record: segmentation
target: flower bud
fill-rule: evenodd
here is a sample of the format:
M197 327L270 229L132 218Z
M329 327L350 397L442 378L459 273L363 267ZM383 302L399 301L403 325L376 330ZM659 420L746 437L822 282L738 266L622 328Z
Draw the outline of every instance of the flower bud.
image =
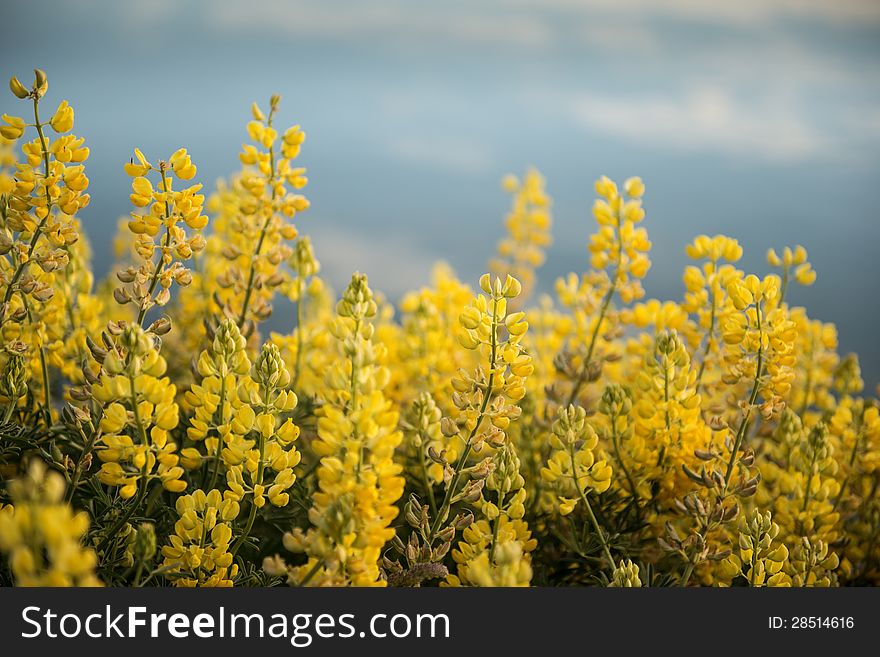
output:
M25 99L30 95L30 91L18 80L16 76L12 76L9 83L10 88L13 94L20 99Z
M35 75L35 81L34 88L38 97L43 97L48 90L48 81L45 72L40 69L34 69Z

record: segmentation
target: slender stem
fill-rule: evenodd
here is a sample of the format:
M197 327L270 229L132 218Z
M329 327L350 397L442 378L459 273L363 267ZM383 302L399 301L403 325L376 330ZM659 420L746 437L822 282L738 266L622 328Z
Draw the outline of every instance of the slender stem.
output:
M592 334L587 353L584 359L581 370L569 396L566 406L572 405L576 400L582 387L586 381L589 371L589 367L596 344L599 331L615 291L615 285L613 284L606 294L602 304L597 322Z
M697 549L695 546L693 554L687 555L687 563L679 582L680 587L686 587L697 565L696 556ZM703 542L710 532L718 524L707 520L703 526L697 534L700 538L698 544Z
M82 464L87 455L90 454L98 435L98 431L92 431L87 439L81 427L78 427L78 431L84 442L84 447L80 457L77 462L64 500L69 502L73 497L77 486L82 474Z
M321 557L314 565L306 574L297 586L304 587L309 583L325 564L325 560Z
M253 527L255 521L257 510L256 504L252 501L250 510L245 527L242 533L235 542L229 552L234 556L238 551L248 536Z
M49 380L48 363L46 357L45 347L42 338L39 334L39 330L34 324L29 303L25 294L21 296L23 304L29 324L38 331L39 343L39 355L40 361L44 400L44 405L42 411L47 426L51 426L51 393Z
M153 570L149 573L144 581L136 587L143 587L147 585L153 577L157 575L162 574L180 567L183 564L180 562L175 562L170 564L161 566Z
M570 454L572 471L572 475L576 489L587 510L592 526L598 537L604 554L612 569L614 568L614 561L604 536L603 532L586 495L580 486L577 471L576 459L574 445L570 445Z
M832 508L832 512L836 511L844 495L849 483L852 472L858 453L858 451L862 437L862 428L860 427L856 436L850 456L848 470ZM860 426L863 421L863 416L860 416Z
M166 226L165 243L152 275L146 298L152 301L152 296L159 281L161 272L164 264L165 252L170 246L171 236L171 232L169 224L171 215L170 204L167 197L169 191L164 168L161 163L159 169L162 180L163 191L165 194L165 220ZM147 305L142 305L137 318L137 324L142 326L145 317L148 311Z
M671 428L671 420L669 410L669 369L668 366L664 368L664 423L666 434L666 438L660 448L657 461L657 467L661 469L664 464L666 455L666 440L670 440Z
M812 387L813 361L815 346L815 341L811 336L810 347L808 353L808 362L807 371L805 379L804 396L799 413L799 415L803 418L809 406L810 396L812 393Z
M610 286L603 300L597 322L594 328L585 358L580 372L569 396L566 406L572 405L576 400L589 373L589 367L597 341L598 335L606 314L616 290L622 259L621 217L618 211L616 215L616 230L615 234L618 249L615 267L615 273Z
M272 207L262 226L258 241L251 259L249 266L248 280L243 300L241 312L237 322L239 328L242 328L246 319L247 311L253 291L254 281L256 273L256 262L260 255L269 226L274 216L274 202L276 201L277 193L275 183L276 167L273 144L269 149L270 171L268 182L272 190L271 195ZM271 128L275 109L271 108L267 122L267 126Z
M789 278L789 266L785 266L783 270L782 281L781 285L779 305L782 306L783 302L784 302L788 286Z
M147 476L147 459L145 458L141 471L142 485L138 485L138 493L133 502L122 516L106 535L98 546L96 551L100 551L116 536L118 532L131 517L136 509L140 507L146 495L149 484ZM135 424L141 439L141 443L146 449L150 449L145 427L142 421L138 405L135 378L129 369L128 376L130 397Z
M15 290L15 285L30 262L40 237L51 212L52 201L48 179L50 174L49 155L48 146L39 117L39 99L35 97L33 101L35 122L35 126L39 137L44 168L45 193L47 203L46 210L47 214L36 226L29 245L27 257L19 263L7 288L4 298L3 303L9 303Z
M298 292L296 306L296 318L297 322L296 337L296 343L297 347L291 389L296 391L301 372L302 362L302 355L304 343L303 336L304 327L303 324L303 302L304 284L301 274L298 273L297 280L297 290Z
M497 352L497 301L493 300L490 352L490 366L489 377L485 394L483 398L476 422L467 439L461 456L458 461L449 485L446 490L440 509L432 524L429 535L429 543L433 540L440 526L445 520L448 515L451 501L465 465L473 446L472 441L484 419L486 410L494 390L494 382Z
M717 293L713 283L712 304L710 315L710 325L706 336L706 340L701 361L696 380L695 391L699 393L701 386L702 378L704 373L707 361L711 353L711 348L714 343L714 333L716 321L717 307Z
M680 581L680 587L686 587L693 572L696 564L693 559L689 559L686 567L682 574Z
M117 522L108 532L96 548L96 552L99 552L107 546L112 539L116 537L119 531L133 515L135 510L141 506L148 487L148 483L144 476L144 485L139 488L138 495L123 515Z
M641 524L641 510L637 490L633 479L622 457L619 445L619 438L617 428L617 420L618 416L616 414L611 417L611 435L614 454L629 485L632 498L635 505L637 521Z
M421 472L424 486L428 496L432 516L436 516L437 512L436 500L432 484L430 480L426 463L425 448L426 443L425 436L422 436L422 444L419 450L419 459L421 467Z
M221 451L223 444L223 439L218 430L217 437L218 444L215 451L212 475L210 485L207 490L211 490L214 488L220 468ZM226 379L228 375L224 374L221 380L218 409L220 413L220 425L225 425L225 413Z
M349 413L352 417L357 410L359 385L358 387L359 368L356 366L357 360L356 352L352 351L350 359L351 375L350 373L349 390L350 397L349 402ZM358 426L359 422L353 422L352 435L353 440L358 446L358 453L355 471L356 480L360 482L361 471L363 464L365 443L360 439L360 431ZM353 333L355 341L359 339L359 334L361 326L361 318L356 319Z
M250 511L246 525L242 533L233 545L230 551L233 556L235 555L248 536L253 527L257 512L257 506L252 498ZM265 439L261 430L258 434L258 443L259 459L255 486L263 484ZM264 391L263 399L264 401L263 412L269 413L269 391L268 386L264 386Z
M802 507L802 512L806 512L807 510L811 495L811 487L812 477L816 474L814 471L817 455L815 451L813 451L808 472L804 495L804 499Z
M728 464L726 471L724 484L721 496L723 497L727 492L735 463L737 459L737 455L743 441L752 410L757 398L760 387L760 381L762 373L763 363L763 348L762 329L761 308L760 303L756 305L757 329L759 332L759 345L757 355L757 360L755 378L753 386L748 402L748 406L744 414L739 428L736 435L735 441Z
M39 117L39 100L35 95L33 102L35 125L39 138L44 169L44 184L46 200L46 216L42 218L36 227L30 241L26 257L20 261L7 287L4 297L4 304L9 302L16 289L16 284L31 261L39 239L51 213L52 205L52 198L49 185L50 167L48 146ZM41 338L39 352L43 383L44 403L43 415L47 425L51 425L51 393L49 383L48 365L44 346ZM21 293L22 302L26 311L29 324L34 325L26 294Z

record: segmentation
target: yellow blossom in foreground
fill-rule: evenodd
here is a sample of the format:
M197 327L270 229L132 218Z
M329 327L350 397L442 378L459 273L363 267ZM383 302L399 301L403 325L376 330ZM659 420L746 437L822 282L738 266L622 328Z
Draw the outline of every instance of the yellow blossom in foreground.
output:
M762 514L756 511L747 518L743 518L740 527L740 531L734 551L721 565L720 572L730 580L741 576L751 586L786 587L791 586L791 578L782 570L789 556L789 552L785 546L775 541L779 531L779 526L773 522L769 512Z
M15 583L19 586L102 586L94 571L97 561L94 551L81 545L89 526L89 517L85 511L76 512L62 500L65 488L63 478L56 472L48 471L41 461L33 461L24 477L9 482L9 493L14 505L0 508L0 551L7 554Z
M630 560L621 560L618 566L614 569L609 587L617 587L626 588L641 587L642 583L639 574L639 567Z
M97 449L102 464L99 477L103 483L119 488L120 495L126 499L135 496L139 488L141 496L145 495L151 481L158 480L167 491L178 492L185 490L184 469L180 466L176 443L169 436L179 423L179 408L175 400L176 387L164 376L166 365L156 346L156 338L135 324L124 329L116 341L107 340L107 349L94 348L93 352L101 361L101 375L91 387L91 395L104 409L100 424L101 436Z
M206 493L200 489L189 495L178 497L175 507L179 517L174 527L174 533L170 537L170 545L163 546L164 565L169 571L176 586L193 587L232 587L232 580L238 572L238 567L233 561L230 545L233 535L231 523L239 514L239 504L230 500L224 501L219 491L215 489Z
M313 528L306 533L296 532L286 535L285 544L289 549L306 552L308 562L288 575L292 583L323 585L381 586L386 582L380 577L379 562L383 546L395 536L391 523L398 513L394 504L404 491L401 468L392 457L403 436L397 428L398 415L381 392L389 374L382 364L383 348L373 342L373 319L378 309L365 276L355 273L337 306L337 317L331 328L340 348L339 358L327 373L325 402L318 420L318 439L312 446L321 461L317 471L318 486L309 515Z

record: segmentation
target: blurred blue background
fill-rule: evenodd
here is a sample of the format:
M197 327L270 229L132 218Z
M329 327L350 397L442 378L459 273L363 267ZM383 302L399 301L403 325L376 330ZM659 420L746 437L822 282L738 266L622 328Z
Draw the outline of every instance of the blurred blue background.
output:
M820 276L813 287L792 290L791 301L809 307L812 316L838 323L842 352L859 351L867 384L880 380L877 304L880 162L880 4L874 0L738 0L734 2L619 0L448 0L444 2L228 0L123 2L102 0L4 2L3 69L28 81L34 65L49 73L51 106L66 97L76 109L76 131L93 150L88 165L93 201L83 218L96 251L97 270L107 271L117 218L129 212L129 181L121 169L137 145L151 157L163 157L186 145L207 187L235 170L251 100L266 105L271 92L283 95L279 127L300 122L309 134L300 159L309 169L311 210L300 216L300 229L312 235L326 274L338 289L357 268L391 298L428 281L432 262L445 258L466 279L476 280L501 233L508 199L499 186L501 175L535 165L546 175L555 204L554 246L539 277L541 289L550 290L557 275L586 269L593 179L604 173L615 179L641 174L647 185L647 227L655 246L646 287L650 296L681 298L684 246L695 234L723 232L738 238L746 248L741 267L762 274L766 249L802 242ZM0 109L21 114L16 98L5 94Z

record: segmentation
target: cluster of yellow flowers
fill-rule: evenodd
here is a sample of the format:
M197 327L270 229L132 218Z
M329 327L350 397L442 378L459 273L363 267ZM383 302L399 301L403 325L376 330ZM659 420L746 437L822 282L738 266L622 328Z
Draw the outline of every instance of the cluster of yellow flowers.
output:
M313 244L292 222L310 204L299 192L308 181L297 162L305 136L299 125L277 132L280 97L270 98L268 113L253 105L239 172L205 196L186 148L151 163L139 150L123 168L132 178L130 200L136 209L121 225L122 262L106 281L95 283L79 212L88 205L87 148L72 134L74 110L63 100L49 121L40 118L48 78L39 70L30 89L12 78L12 93L33 104L33 120L4 114L0 128L0 514L0 582L23 585L344 586L826 586L880 584L880 402L865 391L856 355L838 355L836 329L788 302L791 285L811 285L817 277L802 246L767 252L768 275L739 270L743 249L733 237L699 235L687 247L681 300L647 299L642 283L651 266L643 181L598 179L584 272L567 274L529 306L551 237L551 199L537 170L503 180L513 198L498 248L474 289L441 262L428 285L404 295L395 308L356 272L339 298L323 278ZM281 296L295 304L285 329L267 333L266 321Z
M101 581L93 575L96 559L94 551L81 545L89 526L89 517L85 511L74 512L64 499L65 483L62 476L48 470L41 461L33 461L26 472L20 478L10 482L8 494L13 504L0 508L0 548L10 556L8 564L17 584L24 586L101 586Z

